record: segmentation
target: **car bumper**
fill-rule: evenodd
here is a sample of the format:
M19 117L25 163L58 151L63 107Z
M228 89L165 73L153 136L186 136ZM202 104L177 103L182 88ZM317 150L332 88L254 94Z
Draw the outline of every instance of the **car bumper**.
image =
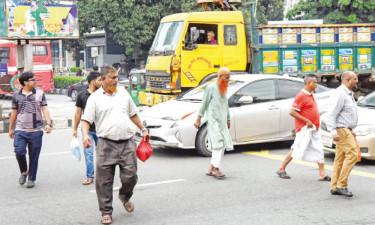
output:
M371 160L375 160L375 134L369 134L371 135L362 136L358 136L356 137L361 153L361 158L369 159ZM325 151L331 152L335 152L336 143L332 141L332 136L329 132L322 130L320 130L321 135L324 148Z

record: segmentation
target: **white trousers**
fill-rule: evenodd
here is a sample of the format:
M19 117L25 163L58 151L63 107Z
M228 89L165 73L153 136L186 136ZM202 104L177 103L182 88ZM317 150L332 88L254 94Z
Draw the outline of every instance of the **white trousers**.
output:
M217 149L212 150L212 154L211 163L215 168L219 168L221 164L221 160L222 161L225 150L225 147L221 147L223 148Z

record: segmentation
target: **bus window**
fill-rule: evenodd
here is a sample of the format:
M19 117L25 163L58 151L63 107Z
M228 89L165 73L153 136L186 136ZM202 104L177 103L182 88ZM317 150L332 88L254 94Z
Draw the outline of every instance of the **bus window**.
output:
M10 48L8 47L0 47L0 63L8 63L10 58Z
M33 45L33 56L46 56L48 55L47 46L45 45Z

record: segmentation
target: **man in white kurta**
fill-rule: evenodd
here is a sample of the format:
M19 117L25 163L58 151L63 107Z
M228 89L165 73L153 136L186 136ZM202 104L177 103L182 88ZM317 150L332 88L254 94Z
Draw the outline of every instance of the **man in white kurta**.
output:
M219 169L225 150L233 150L233 143L229 132L230 120L228 101L226 94L230 76L230 70L224 67L218 71L218 80L206 86L201 107L199 111L197 119L194 126L198 129L201 124L201 118L206 112L207 122L207 132L209 149L212 150L212 157L210 166L206 175L215 177L219 179L225 179L226 177Z

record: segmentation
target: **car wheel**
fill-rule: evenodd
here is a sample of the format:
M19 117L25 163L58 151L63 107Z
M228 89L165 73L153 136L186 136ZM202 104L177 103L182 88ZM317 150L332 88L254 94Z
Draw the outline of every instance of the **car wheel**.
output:
M198 134L196 140L196 150L199 155L206 157L210 157L212 154L211 150L208 149L208 143L207 130L207 126L205 125L203 126L202 126L198 132Z
M71 94L72 101L76 101L77 99L78 92L75 90L73 90Z

